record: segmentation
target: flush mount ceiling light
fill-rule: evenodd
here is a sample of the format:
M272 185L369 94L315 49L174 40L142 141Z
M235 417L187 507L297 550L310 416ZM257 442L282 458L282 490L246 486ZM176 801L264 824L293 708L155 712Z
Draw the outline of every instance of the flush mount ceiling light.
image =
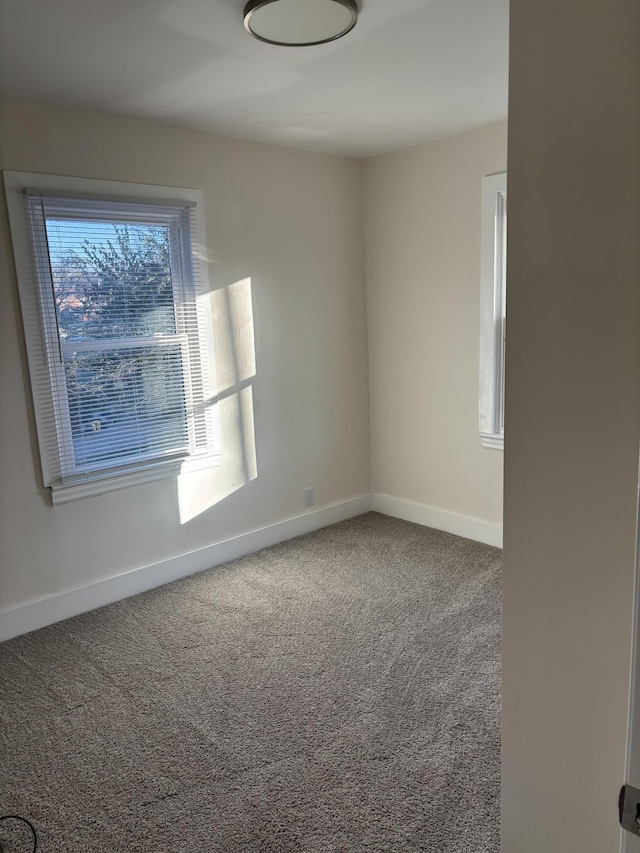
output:
M257 39L272 44L286 46L306 46L322 44L342 37L354 27L357 21L358 10L355 0L250 0L244 8L244 25L246 30Z

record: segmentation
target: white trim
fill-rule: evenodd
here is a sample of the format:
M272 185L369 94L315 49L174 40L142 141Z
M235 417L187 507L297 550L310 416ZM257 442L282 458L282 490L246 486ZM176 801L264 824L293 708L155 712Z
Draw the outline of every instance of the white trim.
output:
M71 347L60 342L58 332L42 317L55 316L55 307L52 302L45 311L40 303L51 298L51 286L43 286L32 244L31 219L25 191L36 185L38 195L69 198L69 208L77 201L77 193L94 207L107 199L109 204L151 204L151 217L166 220L172 234L172 259L179 251L181 264L175 263L175 289L183 307L192 303L197 329L188 330L184 322L174 335L137 337L97 342L74 342L73 350L88 351L126 346L147 346L182 345L183 352L199 342L200 362L206 361L209 369L198 371L201 383L215 376L214 352L210 334L211 323L208 311L199 306L199 296L209 293L208 268L202 248L205 234L202 190L189 188L160 186L4 170L4 179L21 304L43 482L50 489L52 505L64 503L171 476L177 472L219 463L221 454L219 438L211 413L204 411L204 423L212 426L207 432L207 448L203 442L188 447L193 452L176 467L176 458L136 459L110 469L87 466L82 474L76 475L65 383L58 360L49 357ZM186 286L182 272L189 265L199 286L189 285L190 299L185 298ZM187 410L195 410L190 396L191 370L187 366L184 391ZM204 386L202 396L205 400L215 397L215 388L212 381ZM184 207L190 208L189 218L185 220ZM176 208L169 212L159 210L163 206ZM193 423L187 423L190 433L194 433ZM45 267L48 271L49 259L47 250ZM185 239L175 237L180 231Z
M214 468L219 466L222 456L221 452L206 455L185 457L156 462L131 470L116 470L111 473L103 470L94 476L79 476L76 481L66 481L59 485L53 484L50 488L52 504L57 505L99 495L149 482L165 479L206 468Z
M483 446L488 448L502 450L504 394L504 364L505 330L504 313L506 305L506 284L504 271L506 258L505 229L507 190L507 173L484 176L482 184L481 227L480 325L479 429Z
M480 432L483 447L490 449L500 450L504 449L504 434L496 434L484 433Z
M372 500L372 510L394 517L440 530L497 547L502 548L502 525L409 501L384 494L374 493Z
M18 606L0 611L0 642L62 620L143 592L315 530L362 514L371 510L502 548L502 525L454 513L383 494L366 494L353 499L329 505L211 545L149 565L130 570L115 576L83 586L35 599Z
M80 587L36 599L0 612L0 642L62 620L143 592L298 536L370 511L372 507L372 495L366 494L356 498L332 504L208 546L149 565L130 570L118 575Z

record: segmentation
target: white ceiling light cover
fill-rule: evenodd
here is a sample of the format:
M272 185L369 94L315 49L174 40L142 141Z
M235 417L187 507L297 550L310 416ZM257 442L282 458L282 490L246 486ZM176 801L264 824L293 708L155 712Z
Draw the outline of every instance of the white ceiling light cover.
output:
M357 19L357 6L355 0L249 0L244 11L244 25L248 32L259 40L278 45L293 46L304 46L320 44L337 39L349 32L355 26Z

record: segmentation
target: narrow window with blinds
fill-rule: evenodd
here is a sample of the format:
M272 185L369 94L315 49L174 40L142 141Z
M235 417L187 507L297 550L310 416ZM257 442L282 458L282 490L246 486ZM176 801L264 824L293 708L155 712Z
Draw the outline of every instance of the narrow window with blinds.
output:
M196 203L189 199L168 200L120 198L27 187L23 190L33 262L32 268L38 307L41 357L32 357L34 330L25 319L44 479L56 503L170 474L189 462L213 463L219 457L216 426L212 411L212 352L208 342L210 323L205 315L201 272L193 254Z
M505 173L484 177L482 187L481 236L482 245L481 274L480 374L480 391L479 422L482 445L490 449L503 449L504 439L506 336L506 263L507 233L507 177Z

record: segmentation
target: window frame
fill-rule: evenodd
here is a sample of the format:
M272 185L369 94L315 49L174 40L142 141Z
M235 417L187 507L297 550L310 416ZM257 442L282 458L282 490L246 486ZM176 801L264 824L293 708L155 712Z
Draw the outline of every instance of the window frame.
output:
M481 228L480 357L479 392L479 429L482 445L489 449L504 450L504 390L506 339L506 280L507 174L504 172L484 177L482 183Z
M74 456L65 452L61 442L71 441L68 406L60 405L59 398L66 399L66 387L60 366L51 364L52 344L62 352L62 342L51 326L56 313L49 270L43 269L43 258L38 258L32 235L32 205L27 194L31 187L60 199L69 198L70 210L75 202L123 204L123 223L135 221L130 211L128 216L124 205L176 208L175 223L169 226L170 253L178 262L178 269L172 271L176 325L174 345L189 348L188 369L183 377L185 401L189 400L192 377L206 384L204 398L214 400L215 366L209 300L202 298L208 291L207 266L197 248L197 235L205 234L202 192L192 189L156 186L19 172L5 171L4 176L25 336L43 482L50 491L53 505L220 464L221 455L217 420L213 410L203 413L206 444L195 442L193 405L186 413L187 445L171 453L131 456L119 463L116 458L110 467L84 466L83 472L73 471L64 461ZM193 310L197 315L197 332L187 335L177 316L184 310ZM124 339L112 338L90 344L89 349L106 350L109 342L118 341L121 345ZM189 215L192 228L185 228L184 218ZM60 393L60 381L65 387L62 394L54 392L54 383ZM145 340L142 336L136 339L141 346ZM43 215L39 227L46 227ZM198 359L206 361L206 370ZM153 344L163 345L159 338ZM188 338L180 344L178 338Z

